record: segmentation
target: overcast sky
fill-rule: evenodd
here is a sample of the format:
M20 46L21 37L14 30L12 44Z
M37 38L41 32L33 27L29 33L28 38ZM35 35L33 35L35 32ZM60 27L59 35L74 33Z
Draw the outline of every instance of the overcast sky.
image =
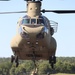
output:
M58 22L58 28L57 33L56 33L52 36L56 39L57 43L57 47L56 56L63 56L67 57L65 56L75 57L75 14L64 14L48 13L44 13L46 14L42 14L51 20ZM20 14L8 14L4 15L0 14L0 57L10 57L13 53L10 47L10 43L12 38L16 35L17 27L17 22L19 18L24 16L25 15L27 14L22 14L22 13ZM75 11L75 0L43 0L42 5L42 9L50 9L50 10L54 9L65 10L63 9L68 10L72 10L74 9ZM4 2L0 1L0 12L7 11L17 11L26 10L26 2L22 0L10 0L12 1Z

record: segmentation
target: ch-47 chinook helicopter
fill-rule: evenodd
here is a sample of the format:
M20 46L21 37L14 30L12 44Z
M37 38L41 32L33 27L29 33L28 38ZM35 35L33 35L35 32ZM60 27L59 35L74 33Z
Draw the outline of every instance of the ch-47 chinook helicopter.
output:
M19 31L12 40L11 43L11 48L14 54L14 57L12 54L11 59L12 64L14 60L16 62L16 66L20 65L19 64L19 63L18 59L27 60L33 60L35 64L35 60L39 60L41 59L45 60L49 60L49 64L50 63L52 68L53 68L55 63L56 63L56 56L55 56L57 45L56 41L52 36L57 29L56 30L57 26L58 23L55 22L54 21L52 26L51 22L48 18L42 15L42 13L48 12L52 12L61 14L66 13L75 13L75 10L44 10L46 9L41 10L41 8L42 0L25 0L27 3L27 11L13 12L1 12L0 14L4 14L17 13L26 13L28 14L19 19L18 24L17 22L18 26L18 31ZM56 29L55 27L56 25ZM35 65L36 67L36 64Z

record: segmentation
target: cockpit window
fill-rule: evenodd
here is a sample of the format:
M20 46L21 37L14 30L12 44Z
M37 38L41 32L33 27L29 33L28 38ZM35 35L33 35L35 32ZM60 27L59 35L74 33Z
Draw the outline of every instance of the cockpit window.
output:
M30 24L30 19L23 19L22 22L22 24Z
M44 20L43 18L23 18L21 22L21 24L25 25L36 24L41 24L45 25Z
M31 19L31 24L35 24L36 23L36 19Z
M39 18L38 20L37 18L37 24L44 24L44 23L43 19Z

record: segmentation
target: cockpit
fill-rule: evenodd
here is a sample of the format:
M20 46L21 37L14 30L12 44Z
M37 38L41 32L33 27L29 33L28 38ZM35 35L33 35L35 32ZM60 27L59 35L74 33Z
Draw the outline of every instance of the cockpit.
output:
M36 24L34 25L38 24L43 24L44 26L44 20L41 18L23 18L22 23L24 25Z
M23 26L25 24L30 24L30 19L23 19L22 22Z

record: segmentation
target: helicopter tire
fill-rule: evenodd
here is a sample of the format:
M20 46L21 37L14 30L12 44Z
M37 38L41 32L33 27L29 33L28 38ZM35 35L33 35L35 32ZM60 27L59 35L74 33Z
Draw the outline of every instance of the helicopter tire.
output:
M50 56L49 59L49 63L52 63L52 61L55 65L56 61L56 57L54 56Z
M52 56L50 56L49 59L49 63L52 63Z
M54 67L54 63L52 61L51 66L52 70Z
M11 63L15 62L14 61L14 57L15 56L11 55Z
M53 59L55 65L56 62L56 57L54 55Z
M15 56L15 59L16 67L20 66L19 65L19 61L18 56Z

